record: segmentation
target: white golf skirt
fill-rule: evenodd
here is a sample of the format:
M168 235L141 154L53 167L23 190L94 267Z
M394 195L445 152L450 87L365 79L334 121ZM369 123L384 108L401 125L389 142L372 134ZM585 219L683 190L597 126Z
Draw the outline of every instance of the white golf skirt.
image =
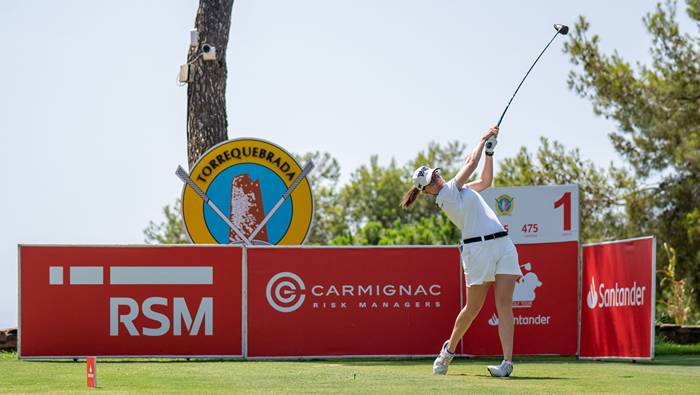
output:
M506 237L460 245L462 265L465 273L466 282L467 286L482 284L482 283L495 281L495 274L505 274L522 276L522 272L519 265L518 255L515 247L510 237Z

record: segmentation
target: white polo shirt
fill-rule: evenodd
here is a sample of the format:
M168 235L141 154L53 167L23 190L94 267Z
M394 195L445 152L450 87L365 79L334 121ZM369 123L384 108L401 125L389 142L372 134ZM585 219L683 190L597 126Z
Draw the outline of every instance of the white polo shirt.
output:
M438 194L436 200L437 205L445 212L447 216L462 232L462 239L493 234L505 230L493 211L486 203L481 195L467 186L461 188L455 184L457 180L453 179L445 183L445 184Z

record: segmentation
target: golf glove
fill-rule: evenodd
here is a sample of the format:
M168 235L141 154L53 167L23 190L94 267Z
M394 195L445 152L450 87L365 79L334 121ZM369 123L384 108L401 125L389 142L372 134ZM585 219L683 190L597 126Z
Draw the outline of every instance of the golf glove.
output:
M485 154L489 156L493 156L495 147L497 144L497 139L494 135L486 141L485 146Z

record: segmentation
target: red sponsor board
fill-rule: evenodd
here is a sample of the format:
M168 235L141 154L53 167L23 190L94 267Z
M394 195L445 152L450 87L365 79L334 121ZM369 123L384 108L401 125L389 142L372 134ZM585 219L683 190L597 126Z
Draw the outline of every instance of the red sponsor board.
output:
M583 251L581 333L580 348L580 358L614 358L653 359L655 288L655 238L647 238L625 240L584 246Z
M435 355L449 335L460 306L460 288L462 283L458 248L446 248L280 248L251 247L247 251L247 310L248 334L247 355L251 357L369 356Z
M169 247L141 246L125 247L107 246L19 246L20 297L19 356L23 358L40 357L125 356L242 356L242 248L218 246L191 246Z
M514 355L540 355L544 354L567 355L575 355L577 351L578 317L578 242L565 242L538 244L520 244L516 246L523 275L516 284L513 300L514 332ZM499 320L494 301L492 286L483 307L462 340L462 354L485 356L502 354L498 331Z

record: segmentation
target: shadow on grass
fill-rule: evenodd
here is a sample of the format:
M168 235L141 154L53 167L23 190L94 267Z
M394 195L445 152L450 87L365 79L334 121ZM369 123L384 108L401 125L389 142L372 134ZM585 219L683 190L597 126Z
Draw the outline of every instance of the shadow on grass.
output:
M473 375L465 374L458 374L461 376L480 377L497 380L509 380L507 381L514 380L572 380L572 378L564 377L560 377L538 376L512 376L505 378L492 377L492 376L484 374Z
M645 365L668 366L700 366L700 355L662 355L657 357L653 360L584 360L574 361L578 364L618 364Z
M655 360L651 361L639 361L636 363L641 364L657 365L668 366L700 366L700 355L677 355L679 356L672 355L667 356L658 356Z

